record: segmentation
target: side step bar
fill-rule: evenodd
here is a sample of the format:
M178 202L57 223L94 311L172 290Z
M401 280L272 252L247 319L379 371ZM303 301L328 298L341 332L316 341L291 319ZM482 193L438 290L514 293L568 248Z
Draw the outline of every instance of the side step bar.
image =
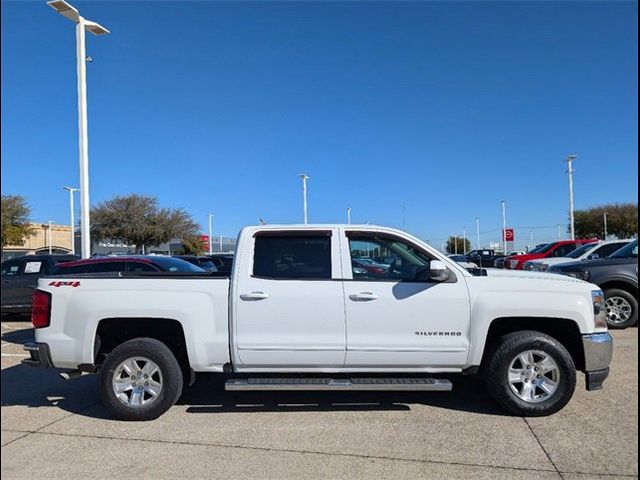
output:
M224 390L231 391L319 391L401 391L452 391L452 382L445 379L423 378L342 378L339 379L325 378L280 378L261 377L257 378L233 379L226 381Z

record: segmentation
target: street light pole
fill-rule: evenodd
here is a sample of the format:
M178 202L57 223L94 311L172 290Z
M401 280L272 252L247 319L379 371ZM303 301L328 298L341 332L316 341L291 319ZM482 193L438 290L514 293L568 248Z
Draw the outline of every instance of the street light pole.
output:
M76 47L78 107L79 151L80 196L81 206L81 252L82 258L89 258L91 253L90 224L89 169L88 142L87 98L86 75L86 64L87 60L85 44L85 29L96 35L102 35L110 33L107 29L95 22L87 20L79 15L79 11L64 0L53 0L46 3L59 13L76 24Z
M69 192L70 216L71 238L71 253L75 255L75 227L74 204L74 192L78 191L81 189L65 186L62 187Z
M501 202L502 206L503 228L502 236L503 238L503 252L506 256L507 250L506 229L506 202L507 201L503 200Z
M558 239L561 240L562 238L561 224L558 224Z
M303 186L303 206L304 224L308 224L308 209L307 186L307 181L310 177L303 173L304 174L299 174L299 176L302 180Z
M604 239L605 241L608 235L608 222L607 213L605 212L603 213L604 229Z
M48 249L49 255L52 255L52 220L49 220L48 223Z
M208 226L209 250L209 254L210 256L213 252L213 239L212 235L213 235L212 227L212 223L214 215L215 214L208 214Z
M480 221L479 217L477 217L475 218L476 222L476 231L477 249L479 249L481 248L480 241Z
M350 225L351 223L351 209L349 206L347 209L347 224Z
M465 255L467 254L466 247L466 229L467 228L463 227L463 254Z
M573 180L573 175L574 171L572 166L574 161L577 159L577 155L569 155L566 161L568 165L568 171L567 169L569 184L569 200L570 222L570 226L571 240L575 240L575 230L574 207Z

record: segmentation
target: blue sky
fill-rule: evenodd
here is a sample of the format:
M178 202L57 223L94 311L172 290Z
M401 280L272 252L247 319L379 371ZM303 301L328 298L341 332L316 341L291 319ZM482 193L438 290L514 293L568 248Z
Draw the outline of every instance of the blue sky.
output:
M576 152L576 207L637 200L637 3L614 2L252 3L178 2L84 2L74 2L86 18L99 21L113 32L105 38L87 35L89 115L91 203L134 192L158 196L162 205L186 208L206 229L207 213L216 213L214 231L234 236L240 227L263 218L269 223L301 221L302 215L300 172L308 173L310 222L343 222L350 206L353 220L402 227L404 205L406 229L439 246L440 239L465 227L475 240L475 217L480 217L483 242L497 238L501 222L500 199L507 199L510 226L554 226L567 220L567 180L562 159ZM68 199L62 185L78 185L75 41L73 24L40 2L2 2L2 193L26 195L37 221L68 222ZM557 228L535 230L535 241L556 237ZM517 230L518 240L529 241L531 228Z

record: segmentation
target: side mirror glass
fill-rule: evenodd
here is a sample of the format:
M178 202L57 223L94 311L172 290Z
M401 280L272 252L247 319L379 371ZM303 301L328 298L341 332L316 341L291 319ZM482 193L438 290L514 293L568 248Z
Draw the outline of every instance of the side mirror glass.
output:
M433 281L439 282L443 282L449 279L450 273L445 263L439 260L432 260L430 263L429 275L429 279Z
M601 258L600 257L599 254L595 253L588 255L588 259L592 260L597 259Z

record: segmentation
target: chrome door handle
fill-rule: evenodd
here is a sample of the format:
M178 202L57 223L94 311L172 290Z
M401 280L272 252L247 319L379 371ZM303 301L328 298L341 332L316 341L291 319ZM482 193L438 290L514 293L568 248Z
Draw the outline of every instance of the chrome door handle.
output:
M240 294L240 299L247 301L256 301L263 300L269 298L269 295L263 292L249 292L251 293Z
M353 301L371 301L375 300L379 298L379 296L371 292L359 292L361 293L353 294L349 295L349 298Z

